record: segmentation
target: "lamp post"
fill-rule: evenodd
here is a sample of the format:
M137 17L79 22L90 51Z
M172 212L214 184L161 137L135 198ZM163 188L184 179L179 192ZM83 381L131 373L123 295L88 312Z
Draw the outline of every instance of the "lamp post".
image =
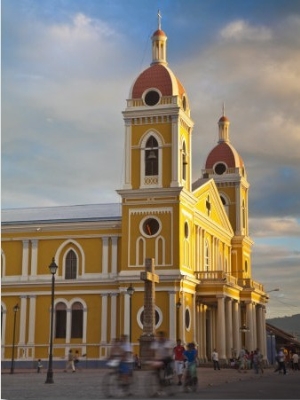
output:
M54 306L54 294L55 280L55 276L58 266L56 265L54 257L53 256L52 262L49 266L49 269L52 275L52 281L51 302L51 311L50 332L50 338L49 357L47 375L47 377L45 383L54 383L53 378L52 361L53 353L52 355L53 341L53 326Z
M176 315L177 331L177 339L181 338L180 337L180 331L179 318L180 308L182 304L181 303L180 298L179 298L176 304L177 316Z
M131 344L132 334L132 301L132 296L135 291L135 290L131 283L130 285L127 289L127 292L130 297L129 300L130 300L129 307L130 310L129 315L129 341Z
M278 288L274 288L276 289L273 289L265 292L268 293L276 291L280 291L280 289Z
M14 317L13 332L13 337L12 350L12 354L11 365L10 374L13 374L14 372L14 362L15 344L15 338L16 320L16 315L19 309L19 305L17 304L16 304L13 309L14 313Z
M271 363L273 366L274 361L273 350L273 332L271 329L270 333L271 345Z

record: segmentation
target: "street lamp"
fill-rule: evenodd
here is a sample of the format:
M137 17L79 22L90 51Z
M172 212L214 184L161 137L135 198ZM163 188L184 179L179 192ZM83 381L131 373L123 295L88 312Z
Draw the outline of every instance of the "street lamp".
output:
M132 295L134 294L135 290L131 283L130 282L130 286L127 289L127 293L130 297L129 310L130 308L129 319L129 343L131 343L132 335L132 301Z
M11 365L10 374L13 374L14 372L14 362L15 344L15 338L16 320L16 315L19 309L19 305L17 304L16 304L13 309L14 313L14 317L13 332L13 339L12 350L12 354Z
M53 379L52 360L53 354L52 356L53 338L53 326L54 306L54 294L55 280L55 276L58 266L56 265L54 257L53 256L52 262L49 266L50 273L52 274L52 282L51 303L51 312L50 333L50 339L49 358L47 376L45 383L54 383Z
M180 335L179 317L180 310L181 304L182 306L180 299L181 298L179 298L176 304L177 314L177 339L179 339Z

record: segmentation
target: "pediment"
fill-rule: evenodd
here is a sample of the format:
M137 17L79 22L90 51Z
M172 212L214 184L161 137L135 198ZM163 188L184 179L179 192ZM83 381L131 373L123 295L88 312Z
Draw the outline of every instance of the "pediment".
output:
M211 223L216 224L221 227L225 230L230 234L234 234L232 227L223 204L220 197L219 192L215 183L213 179L203 180L195 190L194 189L193 195L196 200L195 209L197 209L201 215L205 217L205 219L210 221Z

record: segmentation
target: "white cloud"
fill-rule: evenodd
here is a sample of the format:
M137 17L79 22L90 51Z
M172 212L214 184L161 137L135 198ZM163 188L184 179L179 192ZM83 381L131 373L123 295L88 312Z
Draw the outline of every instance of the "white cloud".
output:
M220 34L222 38L227 39L238 41L250 40L253 41L267 41L272 38L272 34L271 30L265 27L254 27L249 24L243 20L238 20L230 23L221 30Z
M286 218L250 218L251 235L258 237L269 237L292 236L300 236L300 225L299 221L295 218L290 218L284 217Z

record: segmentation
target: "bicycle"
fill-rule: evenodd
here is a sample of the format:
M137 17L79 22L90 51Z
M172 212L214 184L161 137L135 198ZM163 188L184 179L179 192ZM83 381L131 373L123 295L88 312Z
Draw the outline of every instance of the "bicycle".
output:
M123 398L127 396L134 395L134 382L133 363L130 361L122 361L118 359L113 359L107 362L107 366L109 370L103 377L102 386L103 392L107 398Z
M146 374L145 378L144 387L146 391L145 393L147 397L157 397L172 396L175 392L175 378L173 365L172 361L166 364L162 361L153 361L148 363L151 370L149 374Z
M196 392L198 388L198 379L197 375L196 362L190 362L186 361L185 371L184 382L184 391L189 392L191 391Z

